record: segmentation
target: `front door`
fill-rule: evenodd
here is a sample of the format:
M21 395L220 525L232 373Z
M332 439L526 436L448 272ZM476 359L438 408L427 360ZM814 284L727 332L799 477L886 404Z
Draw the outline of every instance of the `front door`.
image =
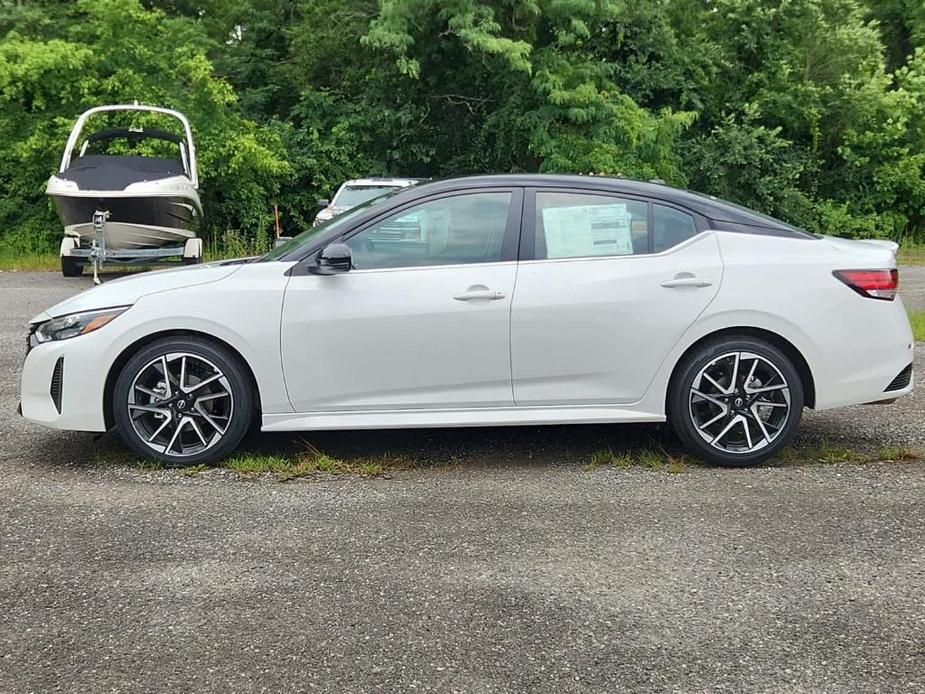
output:
M515 259L521 192L518 188L448 195L413 204L342 239L352 250L354 268L346 273L328 276L294 274L287 287L282 319L281 340L284 374L291 403L296 412L492 407L513 405L511 381L509 317L517 268Z

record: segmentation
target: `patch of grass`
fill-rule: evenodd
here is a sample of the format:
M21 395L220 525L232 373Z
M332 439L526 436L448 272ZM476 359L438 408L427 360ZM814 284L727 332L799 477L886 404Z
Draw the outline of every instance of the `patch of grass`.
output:
M413 462L403 456L385 455L344 460L327 455L308 442L305 442L305 450L297 456L291 457L275 455L265 455L243 454L224 461L221 465L242 475L253 475L265 473L274 473L279 481L286 481L318 474L342 475L349 474L367 477L381 476L391 471L412 467Z
M281 473L290 469L293 465L293 461L286 457L275 455L257 455L245 453L226 460L221 465L242 475L248 475L266 473Z
M777 456L777 460L785 465L791 465L803 463L812 464L827 464L848 463L863 464L877 462L908 462L922 460L925 456L922 452L905 446L891 446L881 448L875 452L857 450L828 440L824 440L818 444L809 448L799 450L789 446L782 450Z
M924 457L921 451L902 446L897 447L885 447L878 450L877 455L877 460L881 461L900 462L907 462L920 460Z
M39 271L51 271L60 270L60 259L57 253L39 254L20 254L8 252L0 253L0 271L24 272Z
M141 471L148 472L153 472L167 470L171 467L160 461L149 459L136 459L131 461L131 466Z
M387 455L376 457L344 460L310 451L296 459L289 469L277 473L278 480L284 481L313 475L319 473L324 473L336 475L351 474L366 477L372 477L381 476L392 471L409 468L413 465L408 459L400 456Z
M791 464L799 462L800 458L800 455L793 447L788 445L783 448L777 455L776 457L778 461L784 464Z
M813 462L825 464L833 464L847 462L862 463L871 461L872 459L870 455L830 441L826 440L807 450L802 452L801 458Z
M918 311L908 310L908 315L911 327L914 335L914 339L918 341L925 341L925 311Z
M153 464L153 461L146 461L140 460L130 451L126 448L116 443L106 443L96 451L93 461L93 465L132 465L144 469L144 465L149 464Z
M918 244L910 243L901 245L897 257L898 263L904 265L918 265L925 264L925 244Z
M608 466L622 468L632 467L634 463L632 456L626 452L616 453L610 449L606 449L592 453L590 459L590 466L595 467Z
M674 475L685 471L689 467L690 461L685 457L672 455L660 449L645 449L638 451L627 451L615 452L609 448L592 453L589 465L592 468L604 466L624 469L638 467L654 471L664 471Z
M280 482L317 474L350 475L365 477L377 477L398 470L414 467L414 461L406 457L390 454L349 459L340 459L327 455L305 440L303 451L293 456L270 454L241 453L218 464L218 467L233 471L243 477L265 474L274 474ZM114 442L105 442L96 453L93 462L97 465L127 466L145 472L176 469L180 475L192 477L209 470L212 466L202 464L186 467L175 468L155 460L140 460L126 448Z

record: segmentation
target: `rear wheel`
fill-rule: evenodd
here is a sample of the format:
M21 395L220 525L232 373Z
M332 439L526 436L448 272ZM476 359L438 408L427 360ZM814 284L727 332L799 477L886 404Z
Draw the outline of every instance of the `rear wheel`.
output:
M240 359L226 348L209 340L192 338L164 338L144 348L130 358L117 379L113 396L114 418L122 440L139 455L160 460L171 465L194 465L216 461L232 452L244 436L253 420L255 404L255 395Z
M70 256L61 256L61 269L63 277L78 277L82 275L84 266L84 260Z
M700 458L725 466L744 466L755 465L776 455L791 439L801 419L804 402L802 383L790 359L776 347L762 340L744 336L727 338L708 343L685 359L677 371L670 388L668 406L670 419L677 434L691 451Z

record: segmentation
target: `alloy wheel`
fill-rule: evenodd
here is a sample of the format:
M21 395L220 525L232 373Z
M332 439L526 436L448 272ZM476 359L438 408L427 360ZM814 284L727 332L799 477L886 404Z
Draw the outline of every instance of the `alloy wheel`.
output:
M234 411L234 397L228 378L215 364L199 355L186 352L171 352L151 360L139 370L132 381L127 400L128 414L135 432L141 441L155 452L177 457L193 456L212 448L221 441L227 430Z
M785 428L791 413L791 387L779 369L766 357L746 350L726 353L713 359L700 370L692 382L689 397L689 413L697 433L713 448L728 454L751 454L772 444Z

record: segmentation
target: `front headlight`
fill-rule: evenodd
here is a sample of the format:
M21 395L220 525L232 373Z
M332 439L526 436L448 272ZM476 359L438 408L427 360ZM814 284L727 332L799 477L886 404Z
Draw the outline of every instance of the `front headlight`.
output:
M122 306L98 310L79 312L55 318L38 325L33 333L37 343L42 343L67 339L92 332L106 325L130 307Z

